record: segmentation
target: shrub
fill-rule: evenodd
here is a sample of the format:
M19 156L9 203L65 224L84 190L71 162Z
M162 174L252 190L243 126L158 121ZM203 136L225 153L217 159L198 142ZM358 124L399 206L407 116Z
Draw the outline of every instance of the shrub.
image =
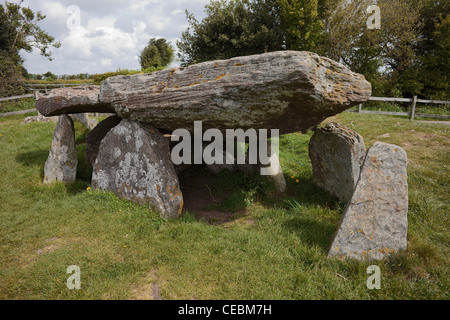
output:
M5 97L24 94L25 92L24 85L24 81L21 70L11 57L3 51L0 51L0 97Z

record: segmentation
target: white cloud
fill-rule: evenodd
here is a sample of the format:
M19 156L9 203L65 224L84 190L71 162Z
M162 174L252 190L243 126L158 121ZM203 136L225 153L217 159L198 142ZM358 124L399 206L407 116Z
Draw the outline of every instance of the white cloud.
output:
M63 5L60 3L52 1L44 1L43 4L43 11L47 17L48 18L56 18L58 19L67 15L67 7Z
M140 68L138 56L140 52L147 44L149 39L162 37L171 41L174 46L181 33L186 27L186 21L184 15L186 9L200 19L203 8L210 0L133 0L129 1L121 0L112 1L108 0L47 0L43 1L25 1L25 5L36 11L40 11L48 17L40 24L42 28L61 42L61 48L52 50L54 59L52 62L34 52L30 54L22 53L26 61L25 65L29 73L44 73L49 70L57 74L102 73L120 68L136 69ZM73 4L79 5L81 12L81 26L74 28L68 28L66 22L69 17L66 9Z
M110 59L101 59L101 65L106 67L110 67L112 64L112 60Z
M88 37L89 33L86 29L80 26L70 30L67 36L63 38L61 42L62 44L62 52L67 54L67 58L75 59L78 57L84 59L90 58L91 54L91 46L90 41Z

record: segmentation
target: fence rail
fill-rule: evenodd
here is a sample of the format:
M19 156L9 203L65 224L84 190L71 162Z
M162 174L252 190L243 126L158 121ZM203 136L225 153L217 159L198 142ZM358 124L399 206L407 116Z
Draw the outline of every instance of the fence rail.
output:
M34 94L25 94L27 95L15 96L3 98L0 98L0 102L4 101L15 100L21 99L24 98L34 97L36 95Z
M71 84L52 84L48 83L50 84L25 84L26 87L34 87L32 86L40 87L45 86L59 86L63 87L68 86L82 86L93 85L93 83L89 83Z
M358 110L349 110L349 112L353 112L371 114L392 115L396 115L409 116L410 120L414 120L415 116L431 118L444 119L450 119L450 115L427 114L419 113L416 114L416 107L417 103L432 104L450 104L450 101L428 100L421 99L417 99L417 95L412 98L402 98L380 97L373 97L369 98L369 101L381 101L392 102L411 103L411 112L400 112L378 111L374 111L362 110L363 103L358 106Z

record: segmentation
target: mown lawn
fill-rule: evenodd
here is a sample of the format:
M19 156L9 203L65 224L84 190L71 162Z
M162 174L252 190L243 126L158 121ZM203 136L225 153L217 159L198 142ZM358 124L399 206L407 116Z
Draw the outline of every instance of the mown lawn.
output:
M450 135L448 126L427 124L396 117L344 113L332 119L355 130L363 136L367 148L377 141L399 144L408 152L409 213L408 250L383 261L370 262L344 261L326 258L328 247L345 205L311 183L311 167L307 151L311 134L290 134L280 138L281 161L288 184L288 193L278 198L266 182L258 178L240 175L220 174L216 184L211 189L214 195L229 192L221 207L242 212L230 221L220 225L205 222L187 211L179 220L165 221L146 208L119 199L113 194L89 189L91 171L84 158L86 132L80 124L76 124L79 158L78 181L69 187L61 184L42 185L43 169L51 142L54 123L38 123L22 124L24 116L0 118L0 273L0 299L211 299L449 299L449 184ZM366 268L373 263L381 267L381 289L368 290ZM65 284L69 276L66 272L69 265L78 265L81 271L81 290L69 290Z

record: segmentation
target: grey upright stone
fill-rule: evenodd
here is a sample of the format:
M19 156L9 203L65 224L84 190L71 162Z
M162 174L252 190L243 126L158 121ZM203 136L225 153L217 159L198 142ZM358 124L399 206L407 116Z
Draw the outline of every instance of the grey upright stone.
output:
M176 218L181 215L183 204L183 199L178 180L170 155L169 145L163 135L156 129L149 125L130 120L122 120L118 125L108 132L101 142L98 154L93 168L92 187L113 192L121 197L140 204L149 204L155 207L163 218Z
M51 183L56 181L60 181L66 183L72 183L75 181L78 161L77 156L77 152L75 147L74 130L73 120L68 115L60 115L53 136L50 152L44 168L44 183Z
M365 156L365 148L363 139L359 134L348 128L337 123L329 123L324 127L317 130L310 140L309 149L309 156L311 160L313 172L313 183L345 202L349 201L356 185Z
M114 115L107 118L102 121L89 132L86 136L86 145L87 143L86 152L86 157L89 162L93 167L97 157L100 144L102 140L110 130L116 126L121 122L121 118L115 115Z
M96 119L92 119L90 118L88 113L80 113L78 114L72 114L71 117L73 120L77 120L78 121L82 124L89 130L91 130L97 126L98 122Z
M264 163L261 163L261 159L257 159L256 164L252 164L249 156L249 152L247 151L244 164L238 164L236 167L238 171L242 171L248 174L254 173L262 175L267 177L273 184L277 193L284 193L287 187L285 179L277 152L273 147L271 141L267 141L267 159L262 160L268 162Z
M407 248L407 232L408 222L407 217L408 207L407 154L402 148L395 145L380 142L376 142L369 150L362 169L359 181L350 202L347 206L331 245L328 256L331 257L365 259L381 259L390 254Z

